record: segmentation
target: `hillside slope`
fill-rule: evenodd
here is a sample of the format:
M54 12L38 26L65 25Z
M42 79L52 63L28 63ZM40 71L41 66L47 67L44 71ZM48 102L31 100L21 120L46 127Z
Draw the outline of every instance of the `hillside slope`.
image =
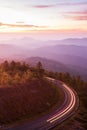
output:
M40 57L29 57L31 58L27 58L25 61L28 63L30 64L28 65L34 66L40 61L45 69L52 71L66 72L71 70L65 65L57 61L55 61L48 59Z
M57 72L55 71L60 72L68 72L72 75L79 75L83 77L83 79L87 79L86 76L87 78L87 70L86 72L87 69L77 66L69 65L71 64L67 65L66 65L60 62L53 60L48 59L41 57L29 57L31 58L26 58L25 61L27 63L31 66L35 66L37 63L38 62L40 61L45 69L47 70Z

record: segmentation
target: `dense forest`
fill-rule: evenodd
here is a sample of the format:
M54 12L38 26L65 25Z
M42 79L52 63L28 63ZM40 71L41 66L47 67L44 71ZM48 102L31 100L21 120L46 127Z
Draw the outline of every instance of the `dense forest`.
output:
M7 61L3 62L0 66L0 83L1 85L5 85L8 86L6 85L19 84L26 83L28 81L36 77L38 77L38 78L42 77L42 76L44 72L44 68L43 70L42 65L39 61L37 64L35 68L29 67L29 65L24 62L23 63L19 62L17 62L13 61L9 63L10 62Z

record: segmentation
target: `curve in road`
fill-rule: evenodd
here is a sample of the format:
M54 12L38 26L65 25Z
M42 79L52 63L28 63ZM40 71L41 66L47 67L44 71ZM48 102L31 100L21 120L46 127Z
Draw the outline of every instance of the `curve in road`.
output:
M47 115L37 120L30 122L32 123L28 123L18 126L16 126L8 128L4 128L3 130L48 130L54 127L62 122L71 116L76 110L79 104L78 97L75 91L69 87L64 83L60 81L50 78L46 78L52 82L56 83L64 92L65 96L65 100L63 104L61 105L62 106L50 114Z

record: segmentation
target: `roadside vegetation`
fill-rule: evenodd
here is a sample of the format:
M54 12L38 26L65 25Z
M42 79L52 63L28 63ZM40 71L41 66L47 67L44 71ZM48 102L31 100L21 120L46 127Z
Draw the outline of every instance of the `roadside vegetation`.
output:
M86 82L83 80L82 80L80 76L74 77L76 76L72 76L68 73L60 73L49 72L45 73L48 74L46 75L56 79L60 80L64 82L73 88L77 93L79 97L79 107L75 115L73 115L70 119L66 119L68 120L66 121L59 126L55 127L54 130L63 130L63 128L66 128L68 130L87 130L87 82Z

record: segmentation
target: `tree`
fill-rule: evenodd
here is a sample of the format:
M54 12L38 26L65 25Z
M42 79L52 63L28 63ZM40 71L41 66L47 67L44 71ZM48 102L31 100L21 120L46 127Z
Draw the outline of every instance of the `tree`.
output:
M0 84L5 85L11 84L12 80L11 76L7 73L5 72L3 72L0 79Z
M19 74L20 73L16 73L13 79L13 82L16 84L20 84L21 78Z
M25 72L24 72L21 78L21 83L25 83L30 81L33 77L32 73L28 70Z
M4 71L8 71L9 69L9 65L8 61L3 61L5 62L1 64L1 70Z
M41 62L38 62L36 66L36 70L38 78L42 78L44 74L44 70Z
M10 70L12 70L12 72L15 68L16 62L14 61L13 60L10 64Z

